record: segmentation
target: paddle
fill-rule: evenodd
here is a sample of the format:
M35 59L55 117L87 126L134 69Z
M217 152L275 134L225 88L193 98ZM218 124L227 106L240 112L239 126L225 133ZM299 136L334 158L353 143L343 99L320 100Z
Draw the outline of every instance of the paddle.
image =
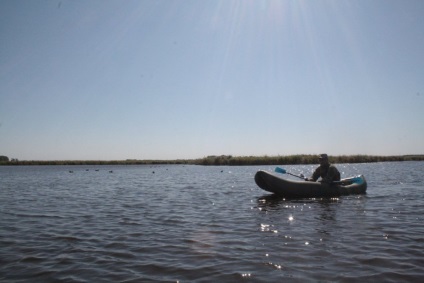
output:
M306 179L303 174L299 175L296 175L286 171L285 169L278 167L276 167L275 170L275 172L284 174L288 174L299 178L305 180L306 180Z
M336 184L344 184L348 183L346 184L357 183L362 183L362 179L361 176L355 176L357 177L353 177L341 180L342 181L334 181L331 183Z

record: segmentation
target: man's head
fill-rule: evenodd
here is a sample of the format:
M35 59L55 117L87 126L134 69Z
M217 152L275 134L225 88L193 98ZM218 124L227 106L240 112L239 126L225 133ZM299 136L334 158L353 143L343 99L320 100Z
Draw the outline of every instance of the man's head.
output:
M326 154L321 154L317 157L319 158L319 162L322 166L323 165L329 164L328 157L328 155Z

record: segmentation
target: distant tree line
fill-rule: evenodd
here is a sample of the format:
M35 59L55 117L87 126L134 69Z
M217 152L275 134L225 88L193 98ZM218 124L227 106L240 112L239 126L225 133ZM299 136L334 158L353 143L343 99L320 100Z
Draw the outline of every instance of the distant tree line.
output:
M318 164L318 160L317 155L299 155L277 156L250 156L234 157L230 155L223 155L219 156L210 156L200 159L195 160L196 164L201 165L287 165L310 164ZM392 156L381 156L359 155L343 155L341 156L329 156L329 161L332 163L363 163L382 162L405 161L424 161L424 155L414 155Z
M156 165L175 164L198 165L213 165L217 166L226 165L232 166L255 165L286 165L309 164L318 164L317 155L299 155L277 156L235 156L230 155L210 156L198 159L160 160L141 160L131 159L123 160L101 161L87 160L89 161L79 160L43 161L21 161L14 159L9 160L8 156L0 156L0 165ZM340 156L329 156L330 163L361 163L382 162L405 161L424 161L424 155L381 156L361 155L344 155Z
M0 162L9 162L9 158L6 156L0 156Z
M189 160L111 160L107 161L101 160L53 160L49 161L29 160L18 161L17 159L13 159L10 161L0 161L0 165L154 165L177 164L194 164Z

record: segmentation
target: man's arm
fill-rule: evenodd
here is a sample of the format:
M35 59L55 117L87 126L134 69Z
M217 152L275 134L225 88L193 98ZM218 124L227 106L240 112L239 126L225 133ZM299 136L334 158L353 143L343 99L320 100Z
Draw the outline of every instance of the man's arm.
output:
M306 180L311 181L312 181L316 182L320 176L320 167L319 167L317 168L316 168L311 177Z

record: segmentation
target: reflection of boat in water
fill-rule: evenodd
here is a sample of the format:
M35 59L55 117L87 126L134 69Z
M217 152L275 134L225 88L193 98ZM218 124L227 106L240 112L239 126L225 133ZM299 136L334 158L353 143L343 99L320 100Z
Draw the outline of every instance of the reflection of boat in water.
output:
M270 172L260 170L255 175L255 181L258 186L264 190L283 197L292 198L305 198L328 197L335 197L343 195L358 194L362 194L366 193L367 184L364 176L363 175L347 178L340 181L329 184L317 182L303 181L295 181L282 178Z

